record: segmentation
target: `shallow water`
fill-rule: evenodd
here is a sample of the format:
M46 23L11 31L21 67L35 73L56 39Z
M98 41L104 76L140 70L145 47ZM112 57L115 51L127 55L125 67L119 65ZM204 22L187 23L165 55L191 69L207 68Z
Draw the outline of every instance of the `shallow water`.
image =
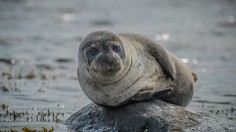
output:
M122 0L118 1L102 0L98 1L86 0L72 0L68 1L60 0L0 0L0 106L0 130L21 130L26 127L29 129L43 130L42 126L48 130L53 128L57 131L66 131L66 126L62 124L69 116L90 102L81 90L76 79L77 55L78 45L83 36L90 32L97 30L108 30L116 33L121 32L133 32L143 34L157 40L167 49L176 55L189 65L196 71L198 78L193 99L187 108L193 111L213 114L236 121L236 83L235 79L236 71L235 64L236 66L236 1L232 0L200 0L196 1L192 0L179 0L175 1L167 0L163 1L159 0L136 0L130 1Z

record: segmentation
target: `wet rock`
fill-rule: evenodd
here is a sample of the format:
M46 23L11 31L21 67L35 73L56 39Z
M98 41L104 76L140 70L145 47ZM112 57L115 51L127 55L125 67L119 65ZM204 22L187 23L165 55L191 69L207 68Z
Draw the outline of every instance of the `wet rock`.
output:
M109 26L113 25L113 22L109 20L95 20L91 22L92 25L97 26Z
M236 123L230 120L225 119L211 116L197 113L189 111L181 107L166 103L162 101L158 100L151 100L129 104L118 108L106 108L92 103L86 106L74 114L66 120L67 127L73 131L129 131L133 131L137 132L142 131L142 132L171 131L228 131L236 129Z
M61 63L68 63L73 61L74 60L63 58L60 58L56 59L56 62Z
M37 64L36 67L40 69L44 69L49 70L55 69L53 67L47 64Z
M0 59L0 63L11 64L15 64L16 62L16 60L15 59L1 58Z

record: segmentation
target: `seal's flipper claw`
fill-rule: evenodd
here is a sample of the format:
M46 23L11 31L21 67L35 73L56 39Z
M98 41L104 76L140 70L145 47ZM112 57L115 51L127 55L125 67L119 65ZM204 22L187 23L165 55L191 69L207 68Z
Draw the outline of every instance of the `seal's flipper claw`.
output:
M156 91L150 90L152 91L145 91L147 90L143 91L141 89L141 92L139 92L132 97L131 100L136 101L140 101L149 99L163 97L161 96L168 94L171 90L172 92L173 88L165 88L167 89L163 89Z
M144 92L140 92L135 95L131 98L131 100L136 101L140 101L144 100L149 99L152 97L153 97L154 93L153 91L146 91Z
M173 89L174 88L169 88L162 90L155 92L155 93L154 97L158 99L159 98L160 98L165 95L169 94Z

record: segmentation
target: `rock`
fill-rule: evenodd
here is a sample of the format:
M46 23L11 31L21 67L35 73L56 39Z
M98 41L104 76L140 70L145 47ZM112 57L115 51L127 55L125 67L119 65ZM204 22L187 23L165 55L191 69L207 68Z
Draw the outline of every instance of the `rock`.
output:
M73 131L107 131L136 132L146 132L169 131L230 131L236 129L236 123L230 120L220 118L202 114L196 113L185 109L181 107L166 103L162 101L158 100L150 100L146 101L138 102L119 107L120 108L106 108L92 103L86 106L74 114L66 120L67 127Z

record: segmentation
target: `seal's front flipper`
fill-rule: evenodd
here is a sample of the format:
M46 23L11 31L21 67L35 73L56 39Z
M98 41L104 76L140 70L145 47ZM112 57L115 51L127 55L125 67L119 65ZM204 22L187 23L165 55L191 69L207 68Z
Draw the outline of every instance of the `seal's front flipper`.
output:
M175 73L176 73L173 63L171 63L171 61L168 55L166 50L164 48L157 44L153 42L154 43L150 43L150 41L146 46L146 47L148 51L159 63L163 69L167 74L168 75L169 75L172 81L174 80L176 76Z
M151 54L159 63L164 71L167 75L167 76L171 78L172 82L174 80L176 76L175 74L175 70L174 65L171 61L166 50L161 46L159 45L154 41L148 38L138 34L128 33L123 33L118 35L124 36L129 39L137 41L137 42L142 44L147 52Z

